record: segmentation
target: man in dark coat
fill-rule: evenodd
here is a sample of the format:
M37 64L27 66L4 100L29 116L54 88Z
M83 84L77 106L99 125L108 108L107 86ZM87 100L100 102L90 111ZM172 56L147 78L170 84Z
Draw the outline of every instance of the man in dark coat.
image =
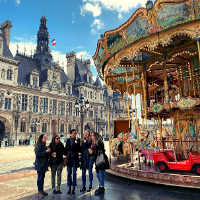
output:
M70 154L69 159L67 165L67 173L68 171L67 178L67 183L69 187L67 194L70 194L71 192L71 186L73 186L72 195L76 194L75 193L76 179L76 173L77 169L79 166L79 154L78 154L81 150L80 143L80 139L77 139L76 141L76 135L77 133L75 129L72 129L70 132L70 138L68 139L67 140L65 148L68 153L70 150ZM73 182L72 179L72 168L73 170Z

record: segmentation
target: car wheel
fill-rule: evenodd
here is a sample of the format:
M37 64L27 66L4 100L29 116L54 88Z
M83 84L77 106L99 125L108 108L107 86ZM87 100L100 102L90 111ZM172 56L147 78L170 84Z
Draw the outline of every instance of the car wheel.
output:
M165 172L167 168L167 167L166 163L162 162L160 162L159 165L159 169L161 172Z
M146 163L147 159L146 161L146 156L144 154L142 157L144 163Z
M196 167L195 170L198 175L200 175L200 165Z

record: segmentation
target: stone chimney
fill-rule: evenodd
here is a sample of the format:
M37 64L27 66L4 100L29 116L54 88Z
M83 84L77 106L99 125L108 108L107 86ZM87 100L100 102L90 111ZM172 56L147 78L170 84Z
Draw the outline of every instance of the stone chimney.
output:
M66 54L67 62L67 75L69 79L70 79L73 84L75 80L75 67L76 57L76 53L72 51L72 52Z
M9 47L10 41L10 30L12 26L11 23L12 22L8 20L2 23L0 28L1 32L2 37L3 35L4 43L5 41L8 47Z
M4 55L3 54L3 38L0 34L0 56Z
M90 67L91 61L90 59L83 61L83 63L88 71L90 71Z

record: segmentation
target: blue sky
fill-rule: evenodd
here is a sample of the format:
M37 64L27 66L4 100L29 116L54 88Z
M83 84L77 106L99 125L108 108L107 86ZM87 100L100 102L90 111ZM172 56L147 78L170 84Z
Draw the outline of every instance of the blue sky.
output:
M57 44L54 48L50 43L50 48L55 61L59 60L60 65L65 68L66 62L65 54L74 50L80 59L82 54L84 60L87 59L91 59L91 70L95 78L97 74L92 58L96 50L97 42L101 34L108 30L115 29L128 20L130 17L138 7L145 6L146 0L103 0L76 0L72 1L66 0L14 0L0 0L0 23L8 20L12 21L10 50L15 54L17 47L17 40L19 47L19 51L24 52L24 46L26 50L26 54L31 54L31 48L33 52L35 50L37 40L36 35L39 28L41 18L44 10L44 14L48 20L47 25L50 36L50 40L55 39Z
M59 61L60 65L63 66L66 72L66 53L73 51L77 52L77 57L80 58L82 54L84 60L87 59L91 59L91 68L94 78L97 76L97 72L93 62L92 57L95 53L98 39L100 39L100 34L104 34L106 31L114 29L118 27L129 19L136 9L140 7L145 7L147 0L67 0L0 0L0 24L9 19L12 23L11 34L11 41L10 46L11 52L15 55L17 47L17 40L19 47L19 51L24 53L24 46L26 50L26 54L31 55L31 49L32 53L36 47L37 38L36 36L39 29L40 19L43 15L43 11L44 9L44 14L48 20L47 25L50 36L50 40L55 39L57 44L53 47L50 43L50 48L55 61ZM137 96L138 119L140 116L140 109L139 96Z

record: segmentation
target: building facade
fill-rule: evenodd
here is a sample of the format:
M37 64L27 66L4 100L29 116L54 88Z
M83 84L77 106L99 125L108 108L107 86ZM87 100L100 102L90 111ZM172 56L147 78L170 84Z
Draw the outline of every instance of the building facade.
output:
M42 133L46 134L50 140L54 134L59 134L64 138L69 137L69 133L70 129L75 128L80 136L81 130L81 120L79 108L75 108L75 102L79 100L82 94L84 99L89 101L89 109L83 108L84 112L83 129L89 129L93 131L97 131L103 136L108 136L107 117L107 99L105 86L102 86L98 77L93 82L92 74L90 70L90 60L84 60L76 58L76 52L71 52L66 54L67 64L67 75L57 61L57 63L53 62L53 58L49 46L49 33L47 27L47 20L45 16L41 16L39 30L37 34L37 45L35 55L28 55L18 52L18 48L15 56L13 56L9 48L10 40L10 31L12 26L9 20L2 23L0 28L1 32L0 37L0 139L14 141L18 144L19 140L32 139L33 144L37 140L38 136ZM112 117L118 117L122 116L122 109L121 96L118 92L114 93L110 90L109 94L110 110L110 119L112 122ZM111 122L111 134L113 130L113 126Z

